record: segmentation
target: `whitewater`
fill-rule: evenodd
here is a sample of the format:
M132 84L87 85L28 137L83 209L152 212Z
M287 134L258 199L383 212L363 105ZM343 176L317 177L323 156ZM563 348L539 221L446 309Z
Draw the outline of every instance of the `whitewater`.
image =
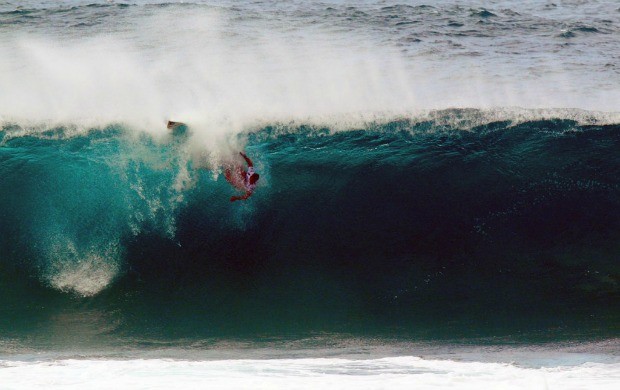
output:
M218 388L467 388L616 389L620 383L620 245L620 5L613 1L453 1L272 1L29 0L0 2L0 388L179 388L210 386ZM223 177L226 168L243 163L237 152L246 151L261 176L256 192L246 202L228 202L235 192ZM165 126L168 119L185 123L172 131Z
M86 384L96 389L121 388L151 389L155 388L182 389L194 386L212 386L222 389L264 389L283 388L312 389L318 386L328 389L376 389L407 388L413 385L423 388L452 388L475 389L487 386L504 389L545 389L549 388L578 389L615 389L620 379L619 365L590 363L572 367L523 368L509 364L425 360L413 357L399 357L370 360L358 360L319 358L315 359L257 360L195 361L163 360L156 359L129 361L105 360L68 360L56 361L52 364L23 362L5 363L0 373L5 389L37 388L81 388Z

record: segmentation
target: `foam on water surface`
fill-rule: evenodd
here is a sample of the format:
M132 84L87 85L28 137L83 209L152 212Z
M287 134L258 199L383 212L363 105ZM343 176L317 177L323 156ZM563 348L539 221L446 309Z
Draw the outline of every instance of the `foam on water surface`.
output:
M151 389L155 388L182 389L193 387L210 386L220 389L272 389L277 388L314 389L318 387L328 389L379 389L442 388L477 389L483 388L506 389L616 389L620 381L620 364L588 363L572 366L555 366L535 368L526 368L511 364L431 360L406 356L367 360L329 359L234 360L216 361L144 360L61 360L41 362L0 361L0 379L5 389L42 388L51 389L87 388L100 389L114 388Z

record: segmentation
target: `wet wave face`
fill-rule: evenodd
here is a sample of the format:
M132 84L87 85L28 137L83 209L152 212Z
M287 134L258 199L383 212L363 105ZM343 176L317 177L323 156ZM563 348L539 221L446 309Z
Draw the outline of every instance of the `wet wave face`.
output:
M0 4L0 329L4 335L55 344L108 340L179 339L212 335L285 334L327 331L409 333L421 338L498 336L556 338L617 336L619 291L618 240L620 226L618 180L620 11L609 1L520 2L513 1L360 2L354 6L335 1L308 4L300 1L241 4L237 2L73 1L27 0ZM243 163L237 152L246 150L261 178L250 200L230 203L230 196L239 194L223 179L226 168ZM185 122L180 128L166 129L166 120Z
M0 159L3 179L0 190L3 199L0 250L4 300L12 310L9 318L32 316L31 300L45 301L43 323L62 312L71 318L95 310L113 334L146 332L161 336L171 329L184 336L241 332L384 329L420 330L431 325L438 334L501 333L562 326L565 332L599 333L601 324L616 321L619 271L616 260L620 232L619 125L590 112L555 112L581 120L556 118L522 121L514 118L544 113L521 111L511 119L484 123L484 118L509 114L474 110L450 110L339 131L308 125L272 124L241 135L233 143L242 143L262 176L255 194L246 202L231 203L228 198L237 192L223 178L224 167L243 162L234 152L222 158L194 152L191 128L161 140L113 126L68 136L65 128L41 132L13 126L4 128Z

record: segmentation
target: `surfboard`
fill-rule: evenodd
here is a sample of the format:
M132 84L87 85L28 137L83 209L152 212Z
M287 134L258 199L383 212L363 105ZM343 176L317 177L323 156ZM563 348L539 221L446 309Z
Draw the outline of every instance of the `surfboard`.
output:
M180 126L185 126L185 124L181 122L169 121L171 120L167 121L167 128L170 129L174 129Z

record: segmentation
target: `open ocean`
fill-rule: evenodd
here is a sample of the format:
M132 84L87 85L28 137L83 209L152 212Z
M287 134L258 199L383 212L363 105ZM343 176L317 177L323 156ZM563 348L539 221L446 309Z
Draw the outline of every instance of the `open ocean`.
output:
M0 1L0 389L56 388L405 389L417 388L518 389L620 389L620 2L598 0L382 1L175 1ZM235 193L222 174L245 149L261 176L255 194L244 202L228 202ZM182 121L187 125L168 131L166 120Z

